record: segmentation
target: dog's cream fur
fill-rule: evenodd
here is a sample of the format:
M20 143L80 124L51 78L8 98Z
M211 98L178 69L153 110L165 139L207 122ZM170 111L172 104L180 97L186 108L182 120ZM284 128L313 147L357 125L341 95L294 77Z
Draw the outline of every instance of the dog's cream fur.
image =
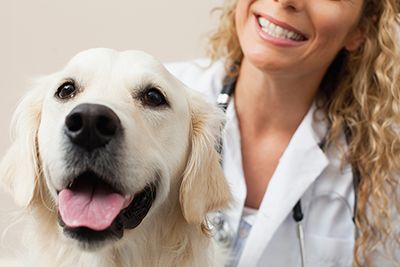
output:
M219 156L215 149L221 128L222 116L219 110L188 89L165 70L162 64L146 54L137 51L117 52L107 49L92 49L79 54L61 71L41 79L35 88L29 91L16 110L13 122L14 128L14 140L0 165L0 178L3 185L12 195L17 203L24 208L31 218L24 233L26 246L23 266L150 266L217 266L217 255L205 225L205 217L208 212L226 206L230 198L230 193L219 164ZM121 239L92 250L83 250L76 241L66 237L58 223L57 210L57 192L60 188L63 173L67 171L62 155L62 128L67 114L80 103L96 103L109 107L119 116L126 134L122 154L122 182L128 190L135 192L144 186L153 172L157 170L161 174L156 199L149 213L137 228L125 231ZM157 85L169 99L170 108L154 110L143 106L132 95L146 84ZM55 100L54 95L62 80L74 78L83 87L75 98L66 102Z

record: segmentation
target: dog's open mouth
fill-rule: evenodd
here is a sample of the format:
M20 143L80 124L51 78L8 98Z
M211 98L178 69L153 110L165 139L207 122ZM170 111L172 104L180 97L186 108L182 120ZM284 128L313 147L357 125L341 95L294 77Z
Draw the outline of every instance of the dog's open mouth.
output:
M58 196L59 206L60 223L71 237L83 241L103 241L110 237L122 237L124 229L132 229L139 225L145 217L150 209L156 197L156 186L152 183L139 192L131 195L123 195L119 190L91 171L87 171L78 176L68 187L60 191Z

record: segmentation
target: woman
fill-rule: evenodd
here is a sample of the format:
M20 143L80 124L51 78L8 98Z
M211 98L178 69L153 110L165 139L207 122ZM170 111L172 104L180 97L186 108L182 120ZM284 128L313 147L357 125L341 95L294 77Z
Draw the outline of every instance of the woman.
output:
M213 65L204 69L204 61L171 65L169 69L191 87L200 88L215 102L223 87L231 97L227 109L222 154L224 172L231 185L234 200L231 208L223 211L217 218L222 220L217 226L232 251L230 266L352 266L390 266L400 261L399 228L393 220L398 216L399 200L398 190L400 162L400 142L395 125L399 125L400 105L399 70L399 53L396 35L399 0L228 0L223 7L219 29L211 38L210 49Z

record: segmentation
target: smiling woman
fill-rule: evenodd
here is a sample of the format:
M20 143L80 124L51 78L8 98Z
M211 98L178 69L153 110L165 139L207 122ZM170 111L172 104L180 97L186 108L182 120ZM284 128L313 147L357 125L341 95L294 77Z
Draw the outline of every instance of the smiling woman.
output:
M248 114L247 102L239 101L244 98L248 101L258 94L258 99L262 99L255 108L261 113L259 123L271 123L271 116L279 104L283 104L287 111L292 112L297 115L281 117L276 112L273 116L273 120L279 120L279 130L288 131L283 138L278 137L281 141L281 147L277 147L277 154L281 154L291 135L300 123L300 119L305 116L319 88L319 85L329 66L334 59L339 50L344 49L349 52L356 50L363 43L363 36L358 25L363 4L363 0L347 1L279 1L279 5L273 1L238 1L235 20L238 39L244 56L241 62L240 71L247 75L240 75L235 92L237 97L237 111ZM248 197L249 205L253 207L259 206L269 179L265 179L262 183L257 177L262 173L254 173L249 177L254 177L254 181L247 180L249 189L255 191ZM259 24L260 17L268 21L273 33L272 35ZM280 35L284 30L300 36L300 40L293 40ZM262 86L262 91L248 90L249 85L256 88ZM253 123L245 118L241 119L242 128L244 123ZM272 167L267 175L272 176ZM265 73L273 73L273 75L265 75ZM346 19L339 19L342 15ZM252 128L256 131L264 129L260 129ZM252 132L248 134L257 134L257 132ZM268 11L269 15L263 14Z
M231 266L353 266L395 266L400 262L399 215L400 140L397 127L400 123L400 54L398 39L400 2L396 0L227 0L221 8L220 26L210 39L210 57L209 68L200 68L201 62L172 64L169 69L191 86L201 84L210 97L227 109L222 151L224 172L233 188L234 205L218 214L219 235L232 252Z

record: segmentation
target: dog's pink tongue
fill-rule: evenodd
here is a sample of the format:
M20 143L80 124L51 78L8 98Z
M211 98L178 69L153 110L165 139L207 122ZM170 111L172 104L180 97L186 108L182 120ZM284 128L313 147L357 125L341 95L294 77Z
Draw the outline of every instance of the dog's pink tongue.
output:
M109 227L118 214L126 205L126 199L121 195L112 191L107 187L100 185L93 186L89 184L85 184L79 188L73 190L67 189L62 190L59 194L59 211L63 221L68 227L86 227L96 231L102 231Z

